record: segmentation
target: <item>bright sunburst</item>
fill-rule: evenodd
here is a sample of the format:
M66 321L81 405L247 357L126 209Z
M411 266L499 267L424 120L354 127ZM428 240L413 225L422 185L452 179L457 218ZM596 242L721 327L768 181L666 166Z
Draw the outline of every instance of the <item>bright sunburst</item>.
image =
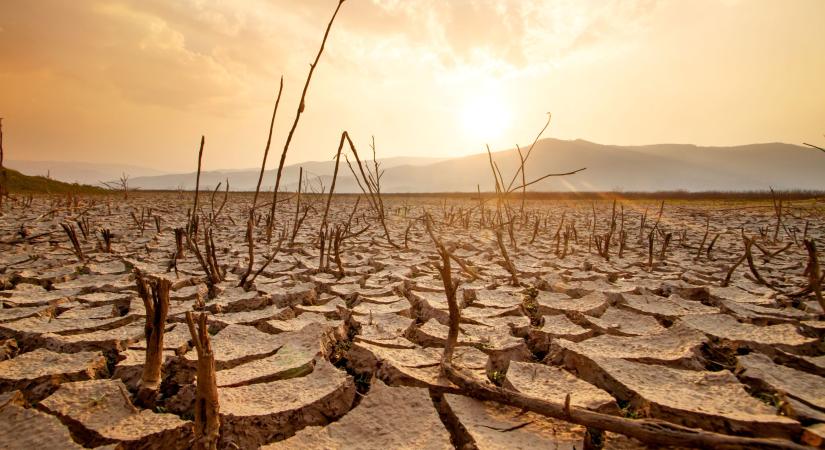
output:
M497 140L510 128L512 117L511 112L508 104L501 95L493 92L485 92L468 98L460 112L460 119L462 127L468 138L485 142Z

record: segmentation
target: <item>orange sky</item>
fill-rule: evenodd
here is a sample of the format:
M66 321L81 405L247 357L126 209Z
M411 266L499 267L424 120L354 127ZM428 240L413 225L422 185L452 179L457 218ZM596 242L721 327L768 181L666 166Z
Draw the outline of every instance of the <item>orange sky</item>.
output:
M581 138L606 144L686 143L722 145L780 141L794 143L825 142L825 1L821 0L349 0L344 4L310 88L306 109L287 162L332 158L342 130L347 130L366 151L369 135L375 135L380 156L452 156L483 151L485 142L499 148L530 142L550 110L554 119L547 135L562 138ZM269 168L274 166L292 120L302 84L336 0L250 0L239 2L212 0L114 0L110 1L8 0L0 2L0 116L5 117L5 145L8 159L96 161L139 165L172 171L194 171L199 135L206 134L205 169L259 166L279 76L284 75L285 87Z

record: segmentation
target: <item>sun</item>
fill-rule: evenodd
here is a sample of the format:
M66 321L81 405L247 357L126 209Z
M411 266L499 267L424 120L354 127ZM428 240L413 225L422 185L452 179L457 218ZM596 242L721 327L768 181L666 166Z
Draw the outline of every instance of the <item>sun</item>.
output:
M498 140L511 126L512 115L508 104L500 94L488 91L471 96L466 100L459 114L460 121L464 132L469 139L487 142Z

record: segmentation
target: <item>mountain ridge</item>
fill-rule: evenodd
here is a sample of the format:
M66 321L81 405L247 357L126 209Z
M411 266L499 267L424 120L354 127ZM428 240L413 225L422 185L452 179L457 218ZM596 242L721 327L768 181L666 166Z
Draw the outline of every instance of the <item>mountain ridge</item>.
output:
M532 191L666 191L674 190L697 191L739 191L775 189L825 190L825 156L806 147L782 143L764 143L733 146L700 146L692 144L657 144L629 146L600 144L582 139L568 140L546 138L538 141L526 165L527 182L549 173L562 173L586 167L583 172L567 177L550 178L528 187ZM385 171L382 181L382 190L388 193L493 191L494 185L487 153L477 153L460 157L435 159L399 157L379 159ZM296 190L299 167L304 166L304 176L312 180L316 190L330 185L334 160L307 162L285 166L281 186L282 190ZM211 189L228 178L232 190L246 191L255 189L260 169L203 171L201 175L201 189ZM148 190L194 189L195 171L189 173L134 177L129 181L132 187ZM514 148L491 152L508 185L519 166L519 156ZM361 192L347 166L341 164L335 192L344 193ZM261 189L271 191L275 176L275 169L267 169Z
M779 189L825 189L825 156L804 147L779 143L768 143L726 147L705 147L688 144L657 144L641 146L604 145L582 140L569 141L548 138L538 141L526 166L528 182L548 173L568 172L584 167L588 169L570 177L551 178L531 186L531 190L626 191L707 190L760 190L772 187ZM487 153L478 153L423 165L405 165L386 168L382 188L386 192L470 192L478 190L493 190L494 184ZM505 149L491 153L508 184L518 168L520 160L515 149ZM359 192L358 187L345 165L339 173L336 192ZM285 169L282 185L284 189L294 190L297 182L297 165ZM265 176L264 186L271 189L274 173L271 169ZM214 186L216 181L202 174L204 186ZM255 189L252 185L234 184L237 190ZM331 178L320 174L325 186L329 186Z

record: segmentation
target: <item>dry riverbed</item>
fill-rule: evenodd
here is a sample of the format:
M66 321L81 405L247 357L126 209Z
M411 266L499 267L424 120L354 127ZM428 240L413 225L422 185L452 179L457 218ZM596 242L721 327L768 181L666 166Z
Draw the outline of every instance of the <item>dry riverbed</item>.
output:
M197 359L185 320L186 311L206 311L220 403L220 448L582 448L586 428L496 403L473 399L442 375L439 364L448 333L449 313L435 247L421 220L424 211L432 213L435 230L462 264L452 264L462 313L454 364L479 381L559 403L569 394L572 406L630 418L646 417L727 434L776 438L820 446L825 435L825 321L806 274L809 257L801 241L808 237L825 249L823 210L808 203L787 207L780 223L770 202L666 202L662 211L659 202L622 202L623 216L606 201L528 201L523 213L517 201L500 240L488 225L495 202L486 203L482 217L478 199L385 198L391 245L364 201L354 212L355 197L334 197L327 228L348 225L349 234L322 264L319 239L325 197L305 195L299 207L293 198L278 205L272 239L267 242L265 207L254 221L256 271L282 240L280 251L250 284L238 286L248 264L246 233L249 196L233 193L221 211L221 198L201 197L201 229L210 221L222 282L210 282L191 247L176 259L175 228L185 228L192 194L141 194L119 197L36 197L28 204L6 205L0 224L0 448L189 448L192 439ZM135 270L173 282L163 344L162 381L154 408L139 407L136 395L146 353L144 305L136 289ZM643 448L639 441L606 432L604 448ZM61 223L74 228L77 248Z

